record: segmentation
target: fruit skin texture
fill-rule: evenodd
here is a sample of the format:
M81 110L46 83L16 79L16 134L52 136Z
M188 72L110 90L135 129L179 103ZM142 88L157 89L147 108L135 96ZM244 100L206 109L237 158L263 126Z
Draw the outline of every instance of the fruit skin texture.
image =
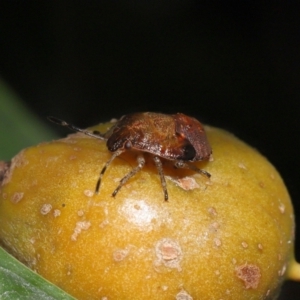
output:
M111 155L104 142L78 133L63 139L42 144L23 150L12 160L10 168L5 173L0 192L0 238L5 248L40 274L79 299L143 299L275 299L282 283L288 274L289 262L293 262L294 222L293 210L288 193L280 176L273 166L259 153L232 135L220 129L206 126L207 135L213 150L214 161L197 163L196 165L212 174L210 180L189 170L174 169L171 162L163 161L170 201L165 202L158 174L150 155L145 154L146 164L142 171L129 180L115 198L110 197L120 179L136 165L137 152L126 152L113 162L104 175L99 194L94 194L95 185L102 167ZM107 130L111 124L107 123L91 129L103 132Z

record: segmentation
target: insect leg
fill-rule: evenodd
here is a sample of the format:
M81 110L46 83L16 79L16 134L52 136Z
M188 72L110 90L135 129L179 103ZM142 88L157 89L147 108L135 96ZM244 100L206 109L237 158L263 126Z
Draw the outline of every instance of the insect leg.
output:
M48 120L58 125L66 127L76 132L80 132L86 135L99 139L103 140L107 140L106 138L97 131L93 132L91 132L87 130L79 128L73 125L68 123L65 121L58 118L51 116L47 116Z
M139 155L137 159L138 165L134 168L126 175L122 178L118 186L114 191L112 195L114 198L116 195L124 184L132 177L142 169L145 163L145 160L143 156L141 155Z
M190 169L207 177L208 178L212 177L211 176L211 174L204 170L198 168L191 164L186 163L180 160L179 160L175 162L174 166L177 168L181 168Z
M121 153L125 151L120 149L113 153L113 154L110 159L106 162L100 173L99 178L96 185L95 192L97 194L98 194L100 187L102 178L107 168L115 158L121 154Z
M165 178L163 171L163 169L161 161L158 156L154 156L153 159L157 168L160 177L162 188L163 188L164 196L165 201L168 201L168 195L166 183Z

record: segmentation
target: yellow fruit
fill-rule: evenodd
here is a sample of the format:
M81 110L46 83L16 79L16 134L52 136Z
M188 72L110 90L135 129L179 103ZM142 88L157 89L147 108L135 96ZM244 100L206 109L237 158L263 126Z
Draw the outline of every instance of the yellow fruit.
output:
M165 202L158 174L150 156L145 154L146 164L142 171L129 180L115 198L110 197L120 179L136 165L137 152L126 152L113 162L104 175L99 195L93 193L101 169L111 155L106 148L105 142L79 134L73 134L64 139L42 144L23 150L13 159L9 168L5 173L0 192L0 239L7 249L22 261L43 276L79 299L202 299L274 299L283 281L287 278L300 279L299 265L293 259L294 227L293 210L288 193L280 176L273 166L258 152L225 131L206 126L207 135L213 150L214 161L197 163L197 166L211 173L211 180L189 170L174 169L171 162L163 161L170 201ZM106 131L111 124L107 123L94 128L102 132Z

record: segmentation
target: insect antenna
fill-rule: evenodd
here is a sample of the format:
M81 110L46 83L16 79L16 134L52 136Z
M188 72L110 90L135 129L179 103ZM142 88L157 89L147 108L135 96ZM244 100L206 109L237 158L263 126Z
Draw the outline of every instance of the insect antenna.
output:
M97 131L91 132L87 130L83 129L77 127L72 124L68 123L65 121L58 118L52 116L48 116L47 119L52 122L58 125L66 127L76 132L79 132L91 137L103 140L107 140L101 133Z

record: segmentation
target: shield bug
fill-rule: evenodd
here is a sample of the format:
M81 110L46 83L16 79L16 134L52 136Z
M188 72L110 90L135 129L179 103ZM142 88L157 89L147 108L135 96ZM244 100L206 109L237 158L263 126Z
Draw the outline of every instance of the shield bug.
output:
M83 133L89 136L106 141L107 148L112 154L111 158L107 161L101 171L94 191L98 194L100 187L103 175L113 160L125 151L134 150L141 152L138 156L137 161L137 166L132 169L129 173L122 178L119 184L112 194L114 198L121 188L126 182L143 168L145 161L142 152L150 153L157 168L164 194L164 199L168 201L168 195L164 173L161 158L173 161L176 168L181 168L190 169L209 178L210 174L203 170L196 167L192 162L209 160L212 152L211 148L207 139L205 131L201 123L196 119L180 113L171 115L149 112L127 114L122 117L105 133L101 133L96 131L92 132L77 127L64 121L54 117L48 117L49 120L59 125L67 127L72 130Z

